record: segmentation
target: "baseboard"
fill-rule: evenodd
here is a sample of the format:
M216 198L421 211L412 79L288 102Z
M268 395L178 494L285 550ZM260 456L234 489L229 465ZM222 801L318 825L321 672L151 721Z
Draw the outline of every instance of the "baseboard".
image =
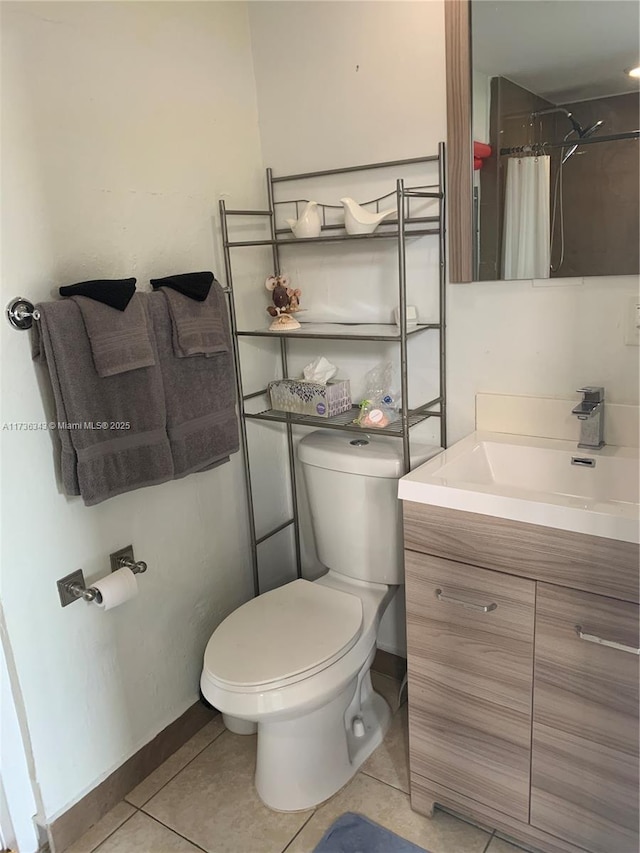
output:
M84 834L133 789L218 713L208 708L201 702L197 702L167 727L68 810L57 818L48 828L49 842L52 853L61 853ZM372 667L376 672L401 680L406 672L406 659L378 648Z
M78 839L119 802L136 786L212 719L217 713L198 701L93 789L52 823L48 828L49 842L52 853L61 853Z
M384 675L386 675L401 681L403 679L407 669L407 659L378 648L372 666L372 670Z

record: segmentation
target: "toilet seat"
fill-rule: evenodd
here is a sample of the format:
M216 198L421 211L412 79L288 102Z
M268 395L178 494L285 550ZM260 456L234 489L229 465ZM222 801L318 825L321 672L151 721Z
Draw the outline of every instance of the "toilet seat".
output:
M253 692L281 687L309 677L340 659L355 645L362 633L363 621L362 601L355 595L302 579L298 579L247 602L228 616L214 632L205 651L204 668L210 681L230 691Z

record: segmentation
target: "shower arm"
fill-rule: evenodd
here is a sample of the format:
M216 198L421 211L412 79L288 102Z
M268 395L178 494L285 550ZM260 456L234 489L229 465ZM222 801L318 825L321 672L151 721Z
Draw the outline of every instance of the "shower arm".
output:
M536 111L533 111L530 115L531 118L535 118L546 115L560 112L564 113L569 120L575 132L581 137L583 133L583 130L580 124L575 119L571 111L563 107L556 106Z

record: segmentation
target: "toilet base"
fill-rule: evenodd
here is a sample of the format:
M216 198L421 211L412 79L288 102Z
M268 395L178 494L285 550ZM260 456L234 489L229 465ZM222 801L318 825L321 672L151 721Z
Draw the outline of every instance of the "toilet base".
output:
M385 699L375 692L371 685L369 669L373 658L372 654L358 675L336 696L323 706L307 714L288 720L259 722L255 782L258 795L268 807L282 812L299 811L313 807L328 799L347 783L384 738L391 720L391 711Z
M254 735L257 731L257 723L222 713L222 718L226 729L231 732L238 735Z

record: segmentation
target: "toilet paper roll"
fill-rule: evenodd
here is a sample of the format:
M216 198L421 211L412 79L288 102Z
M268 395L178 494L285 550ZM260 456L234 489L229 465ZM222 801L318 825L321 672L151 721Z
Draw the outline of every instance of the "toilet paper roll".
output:
M103 600L97 606L104 610L109 610L120 605L136 596L138 592L138 586L136 577L129 568L121 568L91 585L100 592Z

